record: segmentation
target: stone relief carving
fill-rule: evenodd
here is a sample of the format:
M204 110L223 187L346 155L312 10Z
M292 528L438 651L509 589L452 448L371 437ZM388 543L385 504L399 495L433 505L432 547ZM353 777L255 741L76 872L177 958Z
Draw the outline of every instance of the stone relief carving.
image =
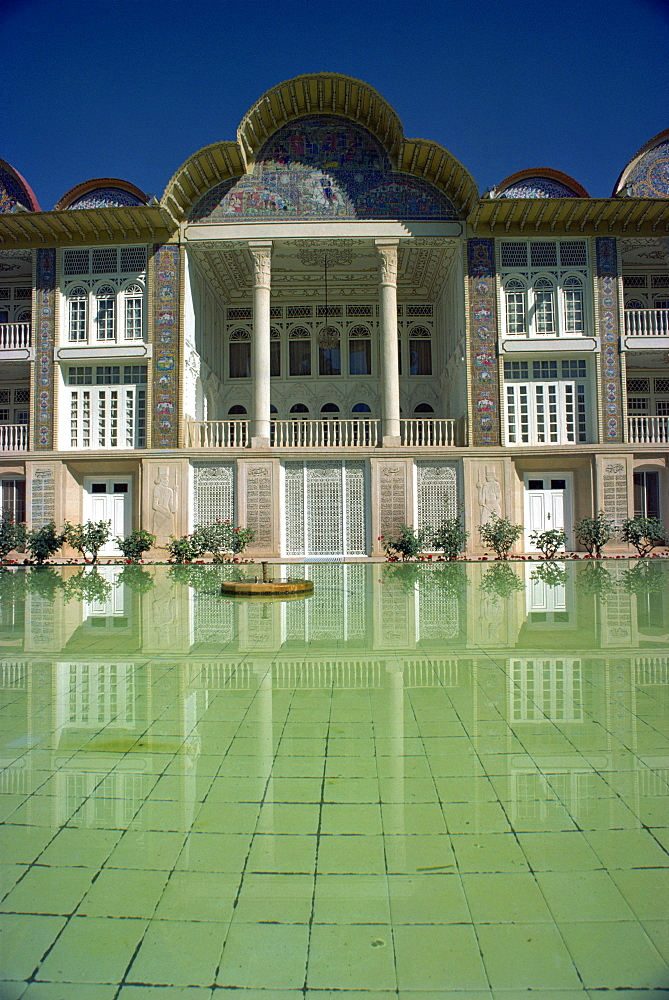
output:
M482 478L480 469L477 485L480 514L480 524L483 525L489 522L493 516L501 517L502 505L502 490L499 482L496 477L495 469L491 466L485 466L485 476Z
M271 248L255 247L249 248L253 260L254 270L254 285L257 287L271 288Z
M396 285L397 281L398 261L398 250L397 246L377 246L377 251L379 255L379 275L381 283Z
M158 474L155 480L152 495L152 532L157 538L168 537L175 533L175 516L177 509L177 503L178 491L177 486L170 486L170 468L165 466L158 469Z

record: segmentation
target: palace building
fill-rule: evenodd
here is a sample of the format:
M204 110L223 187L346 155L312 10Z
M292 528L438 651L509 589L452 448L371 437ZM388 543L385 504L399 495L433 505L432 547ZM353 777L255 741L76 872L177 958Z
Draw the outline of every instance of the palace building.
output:
M445 515L463 511L470 554L481 553L478 527L496 513L526 527L516 551L532 551L531 532L564 525L572 549L574 521L603 509L616 523L636 514L669 518L669 129L649 141L624 167L609 198L591 198L577 181L550 167L522 169L482 195L467 168L437 142L406 138L396 112L372 87L346 76L324 73L298 77L270 89L243 117L235 141L219 141L193 154L172 176L160 201L126 181L106 177L82 182L46 212L15 168L0 160L0 476L3 506L30 524L110 519L115 536L141 526L156 534L158 546L202 523L229 518L256 531L252 556L351 559L382 554L382 540L403 525L437 525Z

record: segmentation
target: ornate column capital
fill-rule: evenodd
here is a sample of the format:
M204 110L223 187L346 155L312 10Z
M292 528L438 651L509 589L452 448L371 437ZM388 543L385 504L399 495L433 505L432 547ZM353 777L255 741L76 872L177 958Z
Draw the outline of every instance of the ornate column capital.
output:
M397 282L398 262L398 240L375 240L375 245L379 258L379 279L381 284L384 284L396 286Z
M249 241L248 246L253 262L253 271L254 287L260 287L269 289L271 286L271 265L272 241Z

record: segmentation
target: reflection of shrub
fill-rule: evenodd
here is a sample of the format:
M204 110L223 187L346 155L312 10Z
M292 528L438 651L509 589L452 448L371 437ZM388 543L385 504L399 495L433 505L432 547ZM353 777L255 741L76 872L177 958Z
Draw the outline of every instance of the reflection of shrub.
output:
M62 540L66 542L86 559L87 552L92 556L91 561L95 565L100 549L104 546L111 536L111 521L104 521L94 522L89 520L84 524L73 525L66 521L62 533Z
M117 585L123 584L129 587L130 590L137 593L144 593L154 588L155 583L152 575L141 567L137 565L126 565L117 578Z
M575 587L582 593L586 595L598 596L603 602L614 591L615 585L614 581L606 567L599 563L590 563L578 567Z
M519 591L524 590L524 583L509 564L490 565L482 578L479 586L482 593L487 594L494 598L506 598Z
M532 542L543 555L546 560L553 559L558 551L566 545L567 537L563 529L551 529L540 533L535 531L529 536Z
M143 529L135 529L128 535L123 538L117 537L116 542L124 557L134 562L138 561L144 553L149 551L155 543L156 536Z
M174 582L191 587L197 592L220 593L221 584L224 580L239 579L245 578L241 571L230 565L191 565L173 565L169 567L168 574Z
M492 548L499 559L506 559L512 546L521 536L523 532L523 525L513 524L506 518L502 518L494 513L490 520L479 527L480 536L484 545Z
M4 560L10 551L20 549L25 545L26 535L26 524L14 521L10 512L3 509L0 515L0 560Z
M55 522L51 521L41 527L36 529L28 530L26 537L26 547L31 556L40 566L47 559L61 548L63 541L63 537L62 533L56 532Z
M63 582L61 573L50 567L38 566L25 571L25 588L26 594L36 594L49 601L54 601L56 592L63 588Z
M654 548L668 544L663 523L656 518L637 517L625 520L620 529L620 536L621 540L635 547L640 557L646 557Z
M652 593L663 593L668 580L662 567L656 561L644 563L638 563L624 572L622 581L624 587L628 592L641 596Z
M431 543L435 550L443 551L445 558L449 560L455 560L463 549L469 534L464 528L460 515L446 518L439 527L433 530L431 537Z
M567 581L567 573L563 566L559 563L550 560L544 563L540 563L532 570L531 579L536 580L540 580L549 586L554 588L560 586L565 585Z
M400 557L404 560L417 557L421 554L430 535L429 528L415 529L411 526L401 525L397 538L380 536L378 540L382 540L383 548L389 560L394 561Z
M112 593L112 584L101 575L97 569L83 570L65 580L63 584L63 591L66 602L72 599L84 600L90 603L96 602L105 603Z
M595 518L584 518L575 523L574 528L576 537L584 546L591 556L600 557L602 548L611 538L614 522L606 518L604 511L600 510Z

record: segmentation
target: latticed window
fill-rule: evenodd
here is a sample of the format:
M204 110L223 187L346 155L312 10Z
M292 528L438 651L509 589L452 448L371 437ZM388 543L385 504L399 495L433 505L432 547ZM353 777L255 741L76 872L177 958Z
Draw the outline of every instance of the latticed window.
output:
M289 338L289 372L290 376L311 376L311 335L308 329L304 327L299 326L294 328L290 331Z
M365 463L353 461L333 461L329 462L286 462L285 470L286 555L340 556L345 555L366 555L367 541L365 494ZM323 510L328 511L328 517L323 517Z
M270 376L277 377L281 376L281 335L279 330L275 327L271 327L270 332Z
M576 277L572 276L566 279L563 284L564 292L564 318L565 332L580 334L584 332L584 310L583 287L582 282Z
M431 333L425 326L415 326L410 330L409 343L409 357L410 361L409 372L412 375L432 375Z
M371 374L371 337L370 330L365 325L356 325L349 330L349 373L352 375L367 375Z
M526 320L525 287L522 281L518 279L510 279L507 283L505 288L506 302L506 327L508 335L520 335L526 333Z
M97 289L96 296L96 316L97 340L111 340L115 339L116 331L116 296L115 289L109 285L105 285Z
M69 341L86 341L88 333L87 325L88 294L85 288L80 287L76 287L70 292L68 306L68 319Z
M218 520L223 521L227 520L234 521L234 473L232 464L198 464L193 465L193 526L210 524Z
M231 379L236 378L249 378L251 374L251 335L249 331L245 329L238 329L230 332L229 343L229 376Z
M143 289L137 284L132 284L124 289L125 311L125 333L126 339L142 339L143 335L143 319L142 315L143 299Z
M341 364L340 333L335 327L327 326L322 329L318 335L319 359L319 375L324 376L332 376L341 374Z
M417 466L417 525L421 528L438 528L446 518L457 516L457 475L455 467L434 462L419 462Z
M554 291L553 286L548 279L543 278L536 280L534 287L535 328L538 335L555 334L555 322Z

